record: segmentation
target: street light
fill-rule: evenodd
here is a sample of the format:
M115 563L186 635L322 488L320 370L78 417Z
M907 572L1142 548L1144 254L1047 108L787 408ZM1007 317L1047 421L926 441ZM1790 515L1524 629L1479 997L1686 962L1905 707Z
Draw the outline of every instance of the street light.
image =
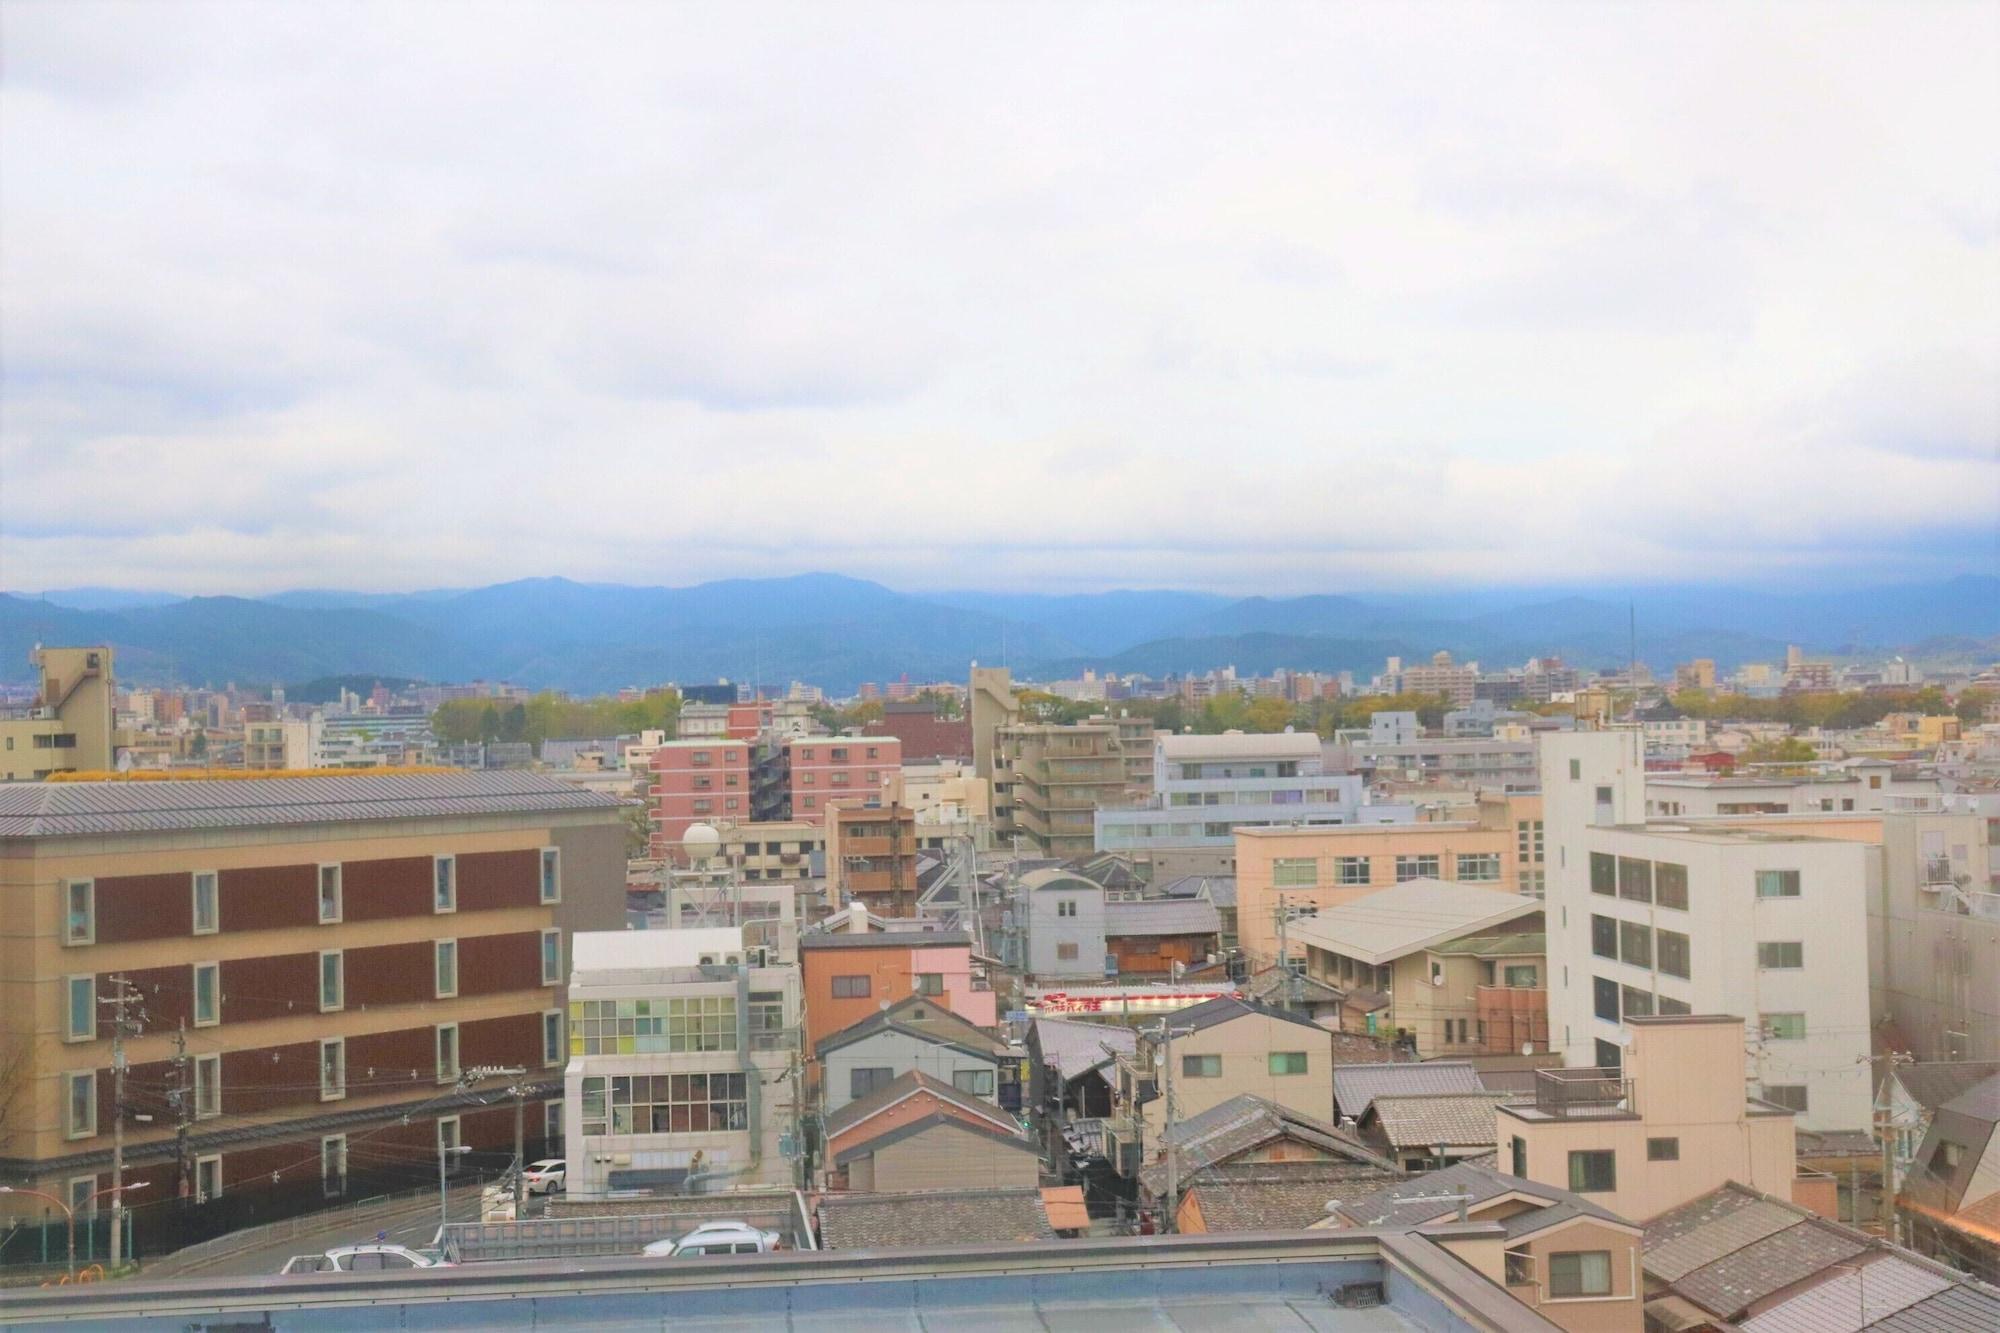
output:
M64 1211L67 1224L67 1266L71 1279L75 1276L74 1235L74 1206L58 1197L41 1191L19 1187L0 1185L0 1195L15 1194L37 1197L53 1203ZM86 1204L105 1194L118 1190L136 1190L148 1187L149 1182L140 1181L108 1187L93 1192L83 1200Z

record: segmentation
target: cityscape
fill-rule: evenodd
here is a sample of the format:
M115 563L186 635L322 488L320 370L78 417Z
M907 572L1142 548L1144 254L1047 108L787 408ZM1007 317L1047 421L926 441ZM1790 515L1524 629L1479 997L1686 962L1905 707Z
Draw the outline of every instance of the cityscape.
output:
M1761 17L1746 7L1436 7L308 6L0 0L0 1312L0 1328L135 1330L1261 1329L1388 1333L1971 1333L2000 1327L2000 157L1996 11L1940 2Z

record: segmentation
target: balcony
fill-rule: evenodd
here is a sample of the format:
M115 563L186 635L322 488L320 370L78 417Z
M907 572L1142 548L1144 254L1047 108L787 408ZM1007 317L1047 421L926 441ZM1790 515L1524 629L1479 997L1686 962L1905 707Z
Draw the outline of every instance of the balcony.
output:
M1596 1068L1537 1070L1534 1106L1542 1114L1559 1118L1580 1117L1599 1117L1632 1112L1632 1081L1616 1069Z
M1929 886L1949 885L1955 883L1950 858L1945 856L1924 856L1921 865L1922 883Z

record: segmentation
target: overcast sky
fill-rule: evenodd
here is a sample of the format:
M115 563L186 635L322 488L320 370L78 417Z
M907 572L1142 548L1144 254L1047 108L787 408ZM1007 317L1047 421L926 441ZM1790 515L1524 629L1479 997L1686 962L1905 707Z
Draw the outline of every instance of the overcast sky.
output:
M0 35L0 588L103 584L200 592L466 585L543 574L655 584L825 568L913 589L1174 586L1279 593L1447 583L1885 581L1995 566L2000 553L2000 5L887 5L42 4L5 0Z

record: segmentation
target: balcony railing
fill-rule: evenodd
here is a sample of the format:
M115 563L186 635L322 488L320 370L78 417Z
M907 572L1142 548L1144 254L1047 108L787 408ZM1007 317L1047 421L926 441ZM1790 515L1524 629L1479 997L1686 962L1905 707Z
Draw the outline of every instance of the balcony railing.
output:
M1932 885L1942 885L1955 883L1949 856L1927 856L1922 859L1923 884Z
M1616 1069L1596 1068L1537 1070L1535 1088L1535 1108L1545 1114L1557 1116L1584 1116L1631 1109L1632 1081Z

